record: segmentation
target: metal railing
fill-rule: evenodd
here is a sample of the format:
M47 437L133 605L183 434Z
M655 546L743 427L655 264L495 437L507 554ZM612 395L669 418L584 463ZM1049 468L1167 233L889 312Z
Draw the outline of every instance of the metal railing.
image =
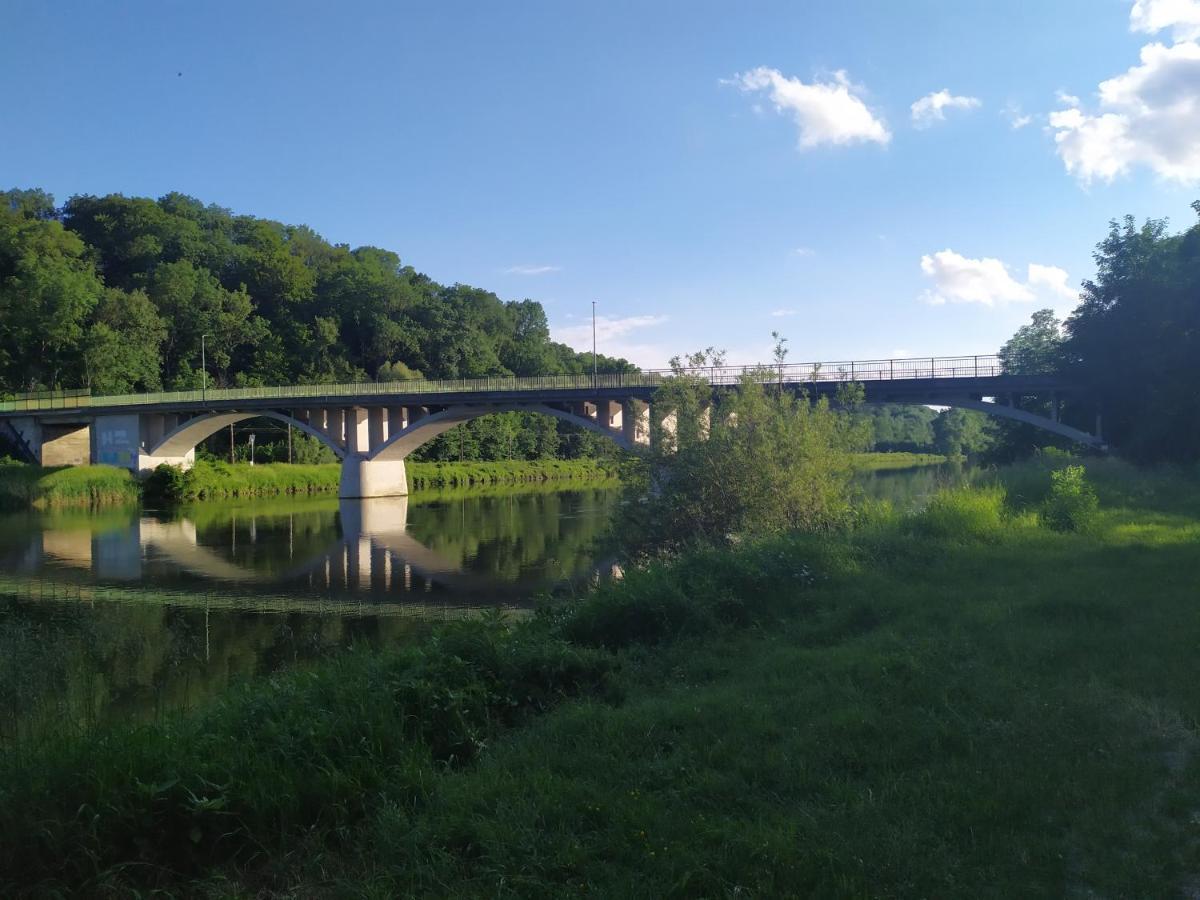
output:
M677 373L670 369L651 369L638 372L533 376L522 377L500 376L464 379L350 383L216 389L102 396L89 396L86 391L46 392L46 396L30 395L0 402L0 412L214 402L245 400L303 401L340 397L412 396L431 394L509 392L656 387ZM687 374L705 379L715 385L733 385L749 375L763 381L780 380L790 384L893 380L991 377L1003 374L1001 362L997 355L887 359L775 365L703 367L687 370Z

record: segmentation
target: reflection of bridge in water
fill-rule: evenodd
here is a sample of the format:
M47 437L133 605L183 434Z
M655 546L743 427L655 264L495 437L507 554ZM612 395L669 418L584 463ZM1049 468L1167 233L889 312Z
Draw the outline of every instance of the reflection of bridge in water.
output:
M308 551L299 560L290 556L283 572L266 572L235 562L200 542L196 522L186 517L167 522L148 517L135 518L127 528L96 534L89 530L45 531L27 559L27 569L49 560L89 572L98 580L141 581L147 566L160 560L182 572L210 581L249 586L304 584L310 589L331 592L368 592L378 594L428 592L436 585L460 592L503 591L492 580L465 570L462 565L420 542L407 531L408 497L339 501L340 536L316 552ZM251 540L255 534L254 518L250 520Z

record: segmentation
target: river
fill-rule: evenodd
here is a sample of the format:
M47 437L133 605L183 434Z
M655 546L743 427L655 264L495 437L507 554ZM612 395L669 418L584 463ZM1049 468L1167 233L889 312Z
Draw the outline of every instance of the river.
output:
M597 547L620 497L617 489L603 488L355 501L313 497L205 503L167 512L131 508L86 512L0 514L0 745L33 741L66 728L87 728L106 721L145 721L204 703L240 679L263 675L354 644L382 645L401 641L427 621L471 615L495 607L522 615L544 591L572 592L618 571ZM902 506L914 504L956 474L941 467L876 473L863 479L864 493Z

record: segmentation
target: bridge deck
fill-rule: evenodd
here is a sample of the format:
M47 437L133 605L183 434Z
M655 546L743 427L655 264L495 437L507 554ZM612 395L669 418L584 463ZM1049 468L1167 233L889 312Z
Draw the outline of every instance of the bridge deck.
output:
M647 399L675 373L671 370L650 370L638 372L462 379L235 388L103 396L92 396L80 391L46 392L0 401L0 418L33 412L57 414L222 410L245 410L300 406L495 404L532 401L559 402L599 399ZM918 402L951 393L988 396L1025 391L1070 390L1056 376L1021 376L1004 374L999 358L993 355L976 356L854 361L749 367L739 366L708 367L688 373L721 388L735 385L748 375L763 381L777 381L818 394L831 394L846 382L862 382L871 401Z

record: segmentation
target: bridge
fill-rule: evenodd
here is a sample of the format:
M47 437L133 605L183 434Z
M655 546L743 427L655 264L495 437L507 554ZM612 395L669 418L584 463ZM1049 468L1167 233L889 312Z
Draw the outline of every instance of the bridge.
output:
M191 467L196 445L221 429L248 419L264 417L288 424L320 441L342 461L339 497L366 498L407 494L405 458L424 443L458 425L484 415L512 411L534 412L557 418L606 437L629 452L650 446L672 429L672 412L654 399L659 389L675 374L670 369L639 372L241 388L90 397L81 391L29 395L0 403L0 433L42 465L110 464L143 473L163 464ZM1088 446L1103 447L1098 418L1094 434L1059 421L1062 398L1083 393L1060 376L1008 374L997 355L978 355L755 366L714 366L689 373L707 383L715 398L750 377L815 397L832 396L846 383L861 383L868 403L935 405L968 409L1027 423ZM1049 417L1020 408L1020 400L1033 396L1048 401Z

